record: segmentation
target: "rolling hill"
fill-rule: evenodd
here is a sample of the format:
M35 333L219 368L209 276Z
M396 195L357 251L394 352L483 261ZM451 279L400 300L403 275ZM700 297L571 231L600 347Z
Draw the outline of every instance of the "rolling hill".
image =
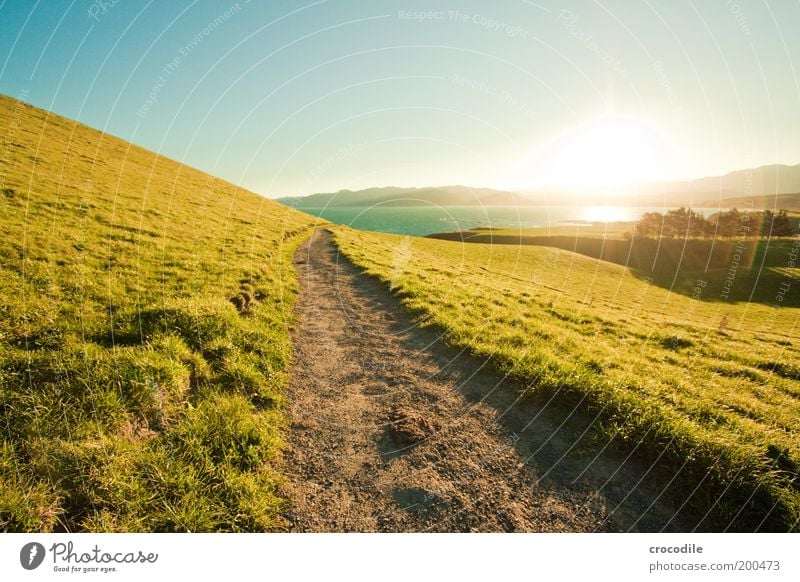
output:
M800 164L791 166L775 164L749 169L734 171L718 177L714 176L693 180L687 183L683 191L695 193L710 193L716 196L721 192L742 196L773 196L777 194L793 193L800 192ZM677 192L682 191L673 187L668 189Z
M679 274L673 264L656 265L664 273L632 269L560 248L521 245L475 244L365 232L337 225L334 230L339 250L358 266L388 285L425 326L431 326L451 344L492 362L496 370L519 382L523 395L547 406L573 407L596 416L591 439L603 446L621 446L639 459L670 472L662 493L674 496L699 530L794 531L800 524L800 433L796 430L800 407L800 368L796 359L798 302L785 300L787 285L797 277L796 246L787 240L751 265L743 250L720 268ZM776 275L759 281L759 274L769 270Z
M599 202L597 195L584 187L576 188L546 188L535 190L526 190L521 193L524 199L545 204L585 204L589 205L606 204L638 206L682 206L698 208L724 208L735 207L747 209L783 208L789 210L800 210L800 200L797 194L800 190L800 165L769 165L730 172L720 176L709 176L691 180L655 181L630 184L621 187L618 192L603 192Z
M65 118L0 95L0 405L0 531L254 531L280 527L279 477L270 465L280 443L282 388L290 352L288 332L297 285L290 257L315 219L201 172Z

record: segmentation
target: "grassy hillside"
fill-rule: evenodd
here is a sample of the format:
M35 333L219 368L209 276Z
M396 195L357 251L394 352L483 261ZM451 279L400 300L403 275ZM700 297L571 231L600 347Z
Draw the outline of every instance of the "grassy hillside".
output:
M781 530L797 529L800 516L800 383L797 350L800 340L800 309L771 305L718 300L707 287L698 286L690 296L677 294L635 275L627 268L557 248L461 243L367 233L336 227L336 239L343 253L359 265L391 285L410 308L423 314L423 321L446 330L446 338L453 344L492 358L498 368L519 380L531 396L552 397L562 404L588 407L598 414L598 436L613 445L619 444L672 473L668 493L685 500L686 521L698 523L700 529ZM797 279L797 254L793 262L785 254L783 272L786 283Z
M143 531L263 530L278 524L277 476L269 466L280 442L282 386L290 348L287 333L296 286L290 255L310 229L312 218L207 175L61 117L0 96L0 512L0 529L8 531Z
M498 245L528 245L553 247L629 267L631 273L642 280L690 297L696 294L696 288L700 283L704 301L764 303L768 305L800 307L800 294L782 291L794 271L785 270L793 253L797 254L796 238L698 239L632 239L627 235L632 229L632 223L616 223L544 228L498 229L474 229L469 231L433 234L429 238L474 243L492 243Z

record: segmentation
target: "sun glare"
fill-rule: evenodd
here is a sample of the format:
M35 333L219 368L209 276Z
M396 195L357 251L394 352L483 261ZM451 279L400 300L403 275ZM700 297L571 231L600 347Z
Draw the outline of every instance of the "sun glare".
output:
M604 118L579 127L557 138L537 156L537 181L544 185L579 186L615 186L633 182L659 179L665 175L665 162L668 158L663 140L651 126L640 121L620 118Z
M616 222L630 220L632 218L630 210L626 208L617 206L598 206L594 207L587 207L583 209L581 219L591 223L600 222Z

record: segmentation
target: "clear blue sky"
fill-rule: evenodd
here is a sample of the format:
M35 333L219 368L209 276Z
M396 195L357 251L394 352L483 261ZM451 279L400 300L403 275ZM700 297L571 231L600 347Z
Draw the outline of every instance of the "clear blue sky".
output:
M624 175L626 167L636 169L629 177L692 177L770 163L800 163L800 1L576 1L350 1L246 2L23 1L0 0L0 91L106 131L269 196L385 185L429 185L459 183L493 186L532 185L580 178L582 162L590 157ZM652 164L636 153L653 151L660 157Z

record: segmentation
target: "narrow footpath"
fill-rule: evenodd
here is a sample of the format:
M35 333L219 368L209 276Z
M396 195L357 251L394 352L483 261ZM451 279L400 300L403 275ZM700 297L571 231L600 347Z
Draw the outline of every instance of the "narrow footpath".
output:
M490 370L487 363L445 345L436 331L418 326L414 318L380 282L363 274L336 250L330 233L320 230L296 252L295 262L300 277L301 293L297 308L298 322L293 334L294 356L287 396L291 424L280 470L288 477L283 489L291 504L285 516L291 531L487 532L502 531L550 532L563 531L667 531L684 529L673 518L675 510L660 493L665 482L650 466L594 437L589 428L594 419L577 410L518 399L519 387Z

